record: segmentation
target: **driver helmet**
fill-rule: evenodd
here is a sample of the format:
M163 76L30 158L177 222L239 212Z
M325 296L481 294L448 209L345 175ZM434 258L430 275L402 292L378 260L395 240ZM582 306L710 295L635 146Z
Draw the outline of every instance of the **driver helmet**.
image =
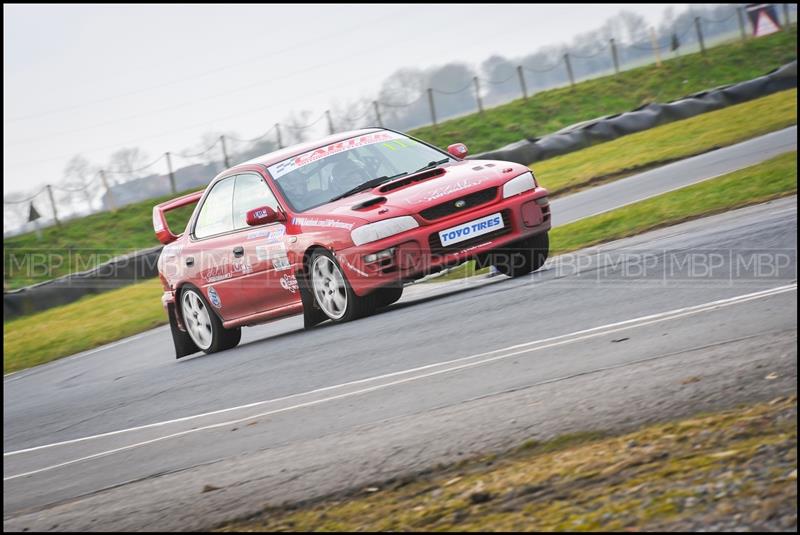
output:
M347 191L367 181L370 177L365 165L361 162L353 160L348 158L334 165L331 172L331 182L342 192Z

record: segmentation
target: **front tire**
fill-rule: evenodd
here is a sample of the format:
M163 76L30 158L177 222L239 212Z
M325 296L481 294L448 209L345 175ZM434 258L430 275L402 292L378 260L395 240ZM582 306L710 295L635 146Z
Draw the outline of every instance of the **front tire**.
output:
M501 273L513 277L517 277L531 273L541 268L547 259L549 254L549 237L547 231L516 242L510 247L497 253L494 265Z
M315 303L327 318L337 323L349 321L371 314L376 308L375 295L371 294L363 297L356 295L336 260L328 250L318 249L313 253L310 264L310 287Z
M233 348L238 344L241 338L241 328L226 329L217 315L210 307L199 289L192 287L187 287L181 292L180 299L184 325L192 341L200 350L208 354Z

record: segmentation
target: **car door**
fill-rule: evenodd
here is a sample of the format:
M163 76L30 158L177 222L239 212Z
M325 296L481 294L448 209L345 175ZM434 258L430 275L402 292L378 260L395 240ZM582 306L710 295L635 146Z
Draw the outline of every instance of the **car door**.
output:
M191 275L190 281L201 289L207 300L224 320L232 319L239 293L238 284L233 266L233 250L235 243L232 207L235 177L231 176L217 181L205 197L191 228L189 240L181 254Z
M247 211L267 205L277 212L285 212L262 176L254 172L237 174L233 195L233 221L235 241L232 249L234 256L232 261L236 276L238 296L235 302L234 317L240 317L285 307L299 302L300 296L292 264L285 221L275 222L257 226L249 226L246 221Z

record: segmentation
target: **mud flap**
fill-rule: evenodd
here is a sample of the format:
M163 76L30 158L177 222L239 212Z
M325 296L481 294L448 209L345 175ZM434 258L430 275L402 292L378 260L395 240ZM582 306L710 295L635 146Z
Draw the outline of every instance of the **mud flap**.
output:
M301 296L301 300L303 307L304 329L311 329L316 325L328 319L326 315L317 307L314 301L313 295L310 289L310 283L307 277L297 272L297 278Z
M175 349L176 359L193 354L200 351L187 332L181 331L178 327L174 305L170 304L168 306L168 315L173 341Z

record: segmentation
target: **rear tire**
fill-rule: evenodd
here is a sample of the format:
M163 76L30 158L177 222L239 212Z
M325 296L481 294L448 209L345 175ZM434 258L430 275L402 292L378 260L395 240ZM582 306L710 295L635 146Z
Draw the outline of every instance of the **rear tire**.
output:
M356 295L335 258L330 252L324 249L316 249L312 255L310 263L309 284L316 305L325 315L330 320L337 323L347 322L373 313L376 307L376 300L375 293L362 297Z
M180 299L183 321L189 336L198 349L208 354L233 348L241 341L241 328L226 329L217 315L211 308L199 289L191 286L183 289L180 295Z
M528 238L515 242L505 249L497 252L493 263L499 272L512 277L518 277L539 270L547 259L549 252L549 236L547 231Z

